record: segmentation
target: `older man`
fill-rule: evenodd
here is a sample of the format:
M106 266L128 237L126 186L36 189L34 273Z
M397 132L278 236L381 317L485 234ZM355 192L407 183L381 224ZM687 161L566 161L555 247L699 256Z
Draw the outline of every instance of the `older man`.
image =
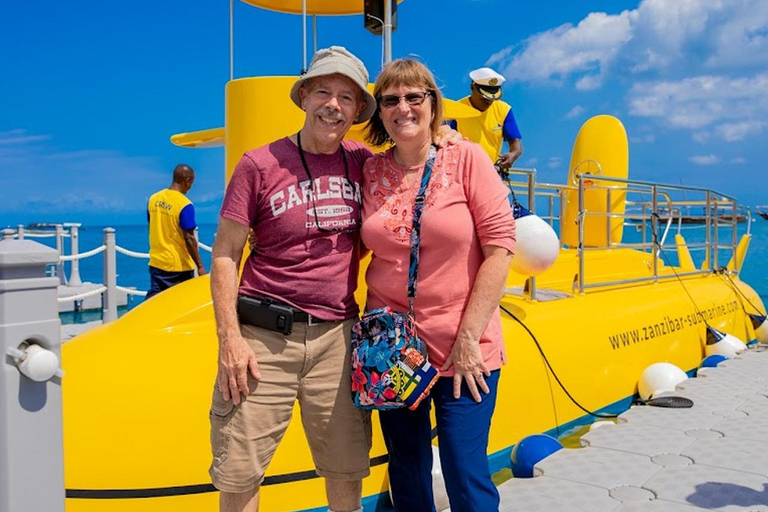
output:
M271 458L290 421L295 401L299 400L303 424L318 474L325 479L330 509L337 512L361 511L361 480L369 474L370 416L354 407L350 398L348 357L350 329L359 312L353 297L358 273L358 231L360 227L360 183L362 165L372 153L357 142L341 141L352 124L368 120L376 109L376 101L367 90L368 74L362 62L341 46L317 51L306 74L293 85L290 98L307 113L300 132L246 153L236 167L223 201L213 253L211 286L219 341L219 367L211 411L213 463L210 472L215 486L221 491L221 511L258 511L259 490ZM258 241L246 263L238 286L238 266L250 227Z

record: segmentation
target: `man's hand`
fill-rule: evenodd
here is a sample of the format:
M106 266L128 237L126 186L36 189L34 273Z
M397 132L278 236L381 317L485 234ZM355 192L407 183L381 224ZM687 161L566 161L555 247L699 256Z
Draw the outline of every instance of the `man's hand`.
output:
M248 379L249 372L255 380L260 380L261 376L255 354L248 344L241 336L237 336L220 343L217 377L219 388L225 401L232 400L236 406L241 402L241 395L248 396L249 392Z
M472 396L477 403L481 402L482 400L479 390L486 394L490 392L484 377L490 377L490 372L484 363L480 347L478 342L465 339L458 339L454 344L451 352L441 370L442 371L449 369L453 364L455 373L453 378L454 388L454 398L460 398L462 381L465 381Z
M512 153L506 153L501 155L497 163L501 169L508 170L513 166L515 160L513 157Z
M207 271L204 266L198 266L197 269L198 276L203 276L207 274Z
M444 147L461 142L464 138L461 133L460 133L449 126L444 124L438 127L437 133L435 135L435 144L440 147Z

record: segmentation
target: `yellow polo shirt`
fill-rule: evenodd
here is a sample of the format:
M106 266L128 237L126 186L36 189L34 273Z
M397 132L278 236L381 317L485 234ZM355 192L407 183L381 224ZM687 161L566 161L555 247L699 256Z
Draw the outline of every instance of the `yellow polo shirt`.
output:
M511 106L503 101L495 100L488 109L483 112L477 117L457 119L457 130L471 141L480 144L494 163L499 159L503 143L503 134L504 124L508 114L511 110ZM473 108L468 96L457 101Z
M169 189L164 189L152 195L149 200L147 208L149 224L150 256L149 265L168 272L177 272L195 270L195 264L186 247L184 240L183 229L195 229L194 208L191 201L181 192Z

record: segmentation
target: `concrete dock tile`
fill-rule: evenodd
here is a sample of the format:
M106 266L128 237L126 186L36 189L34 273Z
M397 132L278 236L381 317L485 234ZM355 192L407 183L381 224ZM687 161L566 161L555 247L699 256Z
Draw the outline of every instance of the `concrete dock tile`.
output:
M768 415L768 401L762 402L746 401L738 406L737 410L743 411L750 415Z
M638 454L650 457L662 453L679 453L680 449L693 443L695 439L686 435L684 431L667 428L635 424L631 422L626 424L622 424L612 428L600 428L588 433L582 438L582 442L589 446Z
M682 450L682 454L693 459L696 464L711 466L738 471L753 473L768 477L768 435L765 441L758 441L740 438L726 437L714 440L699 440ZM767 433L762 433L765 437Z
M658 499L709 509L715 509L721 512L750 511L768 511L768 478L753 474L695 464L687 467L664 468L645 483L644 487L654 492Z
M551 477L537 477L529 479L512 479L499 486L501 501L500 512L552 512L557 511L580 512L612 512L622 503L609 497L609 490L598 487L582 484Z
M657 499L650 502L644 503L624 503L617 508L614 512L698 512L706 510L702 508Z
M648 456L634 454L598 448L561 449L535 466L544 476L551 477L603 487L609 489L620 486L640 486L662 468L654 464Z
M619 422L648 428L655 427L683 430L695 428L709 428L723 419L712 414L711 409L707 408L702 405L694 403L692 409L672 409L644 406L634 406L620 416Z
M711 427L713 429L723 433L725 437L731 437L763 441L768 437L768 415L762 414L753 414L743 418L729 418L723 419Z

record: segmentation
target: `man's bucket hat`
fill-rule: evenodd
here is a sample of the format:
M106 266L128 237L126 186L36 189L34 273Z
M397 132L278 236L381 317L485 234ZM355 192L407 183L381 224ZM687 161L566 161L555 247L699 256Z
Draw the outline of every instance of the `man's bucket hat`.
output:
M301 108L301 102L299 90L306 81L313 78L335 74L340 74L349 78L361 88L366 103L365 107L355 122L359 124L370 119L376 110L377 102L367 88L369 76L367 70L361 60L349 52L346 48L339 46L332 46L325 49L320 49L313 55L308 71L294 83L290 92L290 97L295 104Z

